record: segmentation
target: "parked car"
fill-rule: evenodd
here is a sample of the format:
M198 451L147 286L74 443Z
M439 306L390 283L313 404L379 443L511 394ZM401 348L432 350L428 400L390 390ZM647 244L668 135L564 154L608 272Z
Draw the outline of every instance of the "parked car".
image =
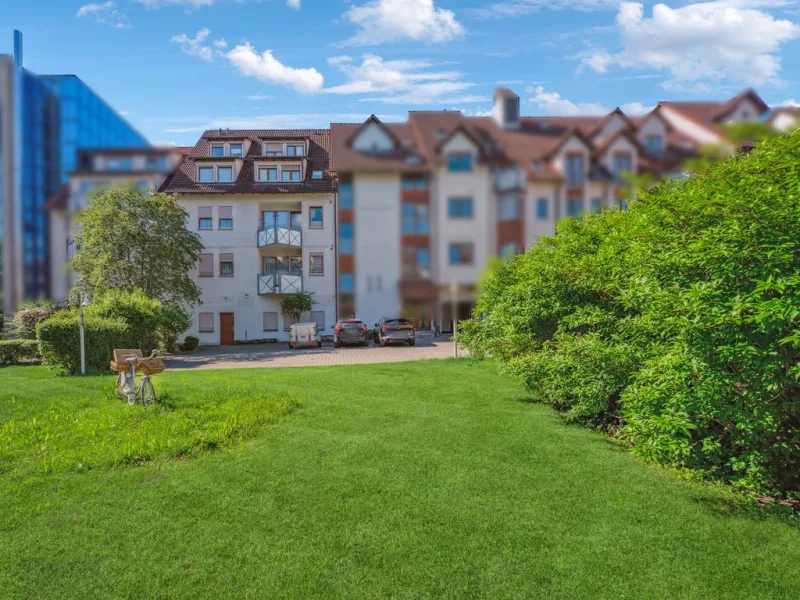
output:
M416 342L416 332L413 324L409 319L401 318L382 318L375 326L374 339L381 347L393 343L406 343L411 346L414 346Z
M321 347L322 343L320 335L318 331L317 323L298 323L291 325L290 329L289 348L292 349L303 346L316 347Z
M367 326L363 321L355 319L349 319L347 320L339 320L334 330L334 345L337 349L343 345L358 344L364 346L369 346L369 334Z

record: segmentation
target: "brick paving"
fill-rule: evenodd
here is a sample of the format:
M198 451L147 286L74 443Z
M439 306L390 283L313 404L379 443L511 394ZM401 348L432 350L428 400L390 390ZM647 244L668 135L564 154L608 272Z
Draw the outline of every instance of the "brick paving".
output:
M286 343L252 346L222 347L203 349L188 354L165 357L164 362L168 369L204 369L323 366L383 363L452 358L454 354L453 343L444 339L418 338L416 346L389 346L382 348L372 343L369 348L355 347L347 347L336 349L328 342L320 348L289 350ZM465 354L460 349L460 355Z

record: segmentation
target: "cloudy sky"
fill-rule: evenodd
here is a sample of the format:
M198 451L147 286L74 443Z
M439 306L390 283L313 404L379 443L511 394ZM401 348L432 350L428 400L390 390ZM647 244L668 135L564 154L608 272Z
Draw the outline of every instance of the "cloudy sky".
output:
M646 111L662 99L724 99L753 86L770 105L800 102L800 0L743 0L636 2L613 0L116 0L112 1L32 0L3 7L0 22L0 53L12 51L12 28L22 29L25 39L25 65L37 73L76 73L155 143L193 144L203 129L211 127L317 127L336 121L358 121L373 113L387 120L404 119L407 109L459 109L468 114L483 114L490 109L492 89L500 84L512 88L523 98L523 114L593 114L618 106L631 113Z

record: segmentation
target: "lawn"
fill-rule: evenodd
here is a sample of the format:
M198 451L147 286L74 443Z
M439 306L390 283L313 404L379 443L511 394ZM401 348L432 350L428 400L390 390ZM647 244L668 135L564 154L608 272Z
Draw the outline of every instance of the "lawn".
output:
M27 431L24 441L1 439L5 459L0 476L0 598L636 598L797 598L800 587L800 531L788 521L746 508L729 493L680 480L674 474L642 464L604 436L566 423L548 407L527 403L521 390L495 373L490 365L461 360L344 367L168 372L157 377L156 387L169 401L159 414L131 417L111 399L111 377L61 378L42 367L0 368L0 419L5 431ZM114 459L113 444L82 452L124 435L117 428L146 432L158 441L177 434L182 451L158 449L134 461ZM32 421L64 423L63 409L76 415L69 434L36 441ZM242 410L242 428L213 428ZM203 445L208 426L217 432L217 443ZM241 405L250 396L268 417ZM47 469L40 465L42 455L60 457ZM195 426L158 425L183 421L184 414Z

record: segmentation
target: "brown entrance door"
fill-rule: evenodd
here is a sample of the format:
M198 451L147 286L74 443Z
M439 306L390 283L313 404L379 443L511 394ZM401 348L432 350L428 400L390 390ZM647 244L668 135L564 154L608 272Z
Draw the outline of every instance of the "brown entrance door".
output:
M234 313L220 313L220 345L234 345Z

